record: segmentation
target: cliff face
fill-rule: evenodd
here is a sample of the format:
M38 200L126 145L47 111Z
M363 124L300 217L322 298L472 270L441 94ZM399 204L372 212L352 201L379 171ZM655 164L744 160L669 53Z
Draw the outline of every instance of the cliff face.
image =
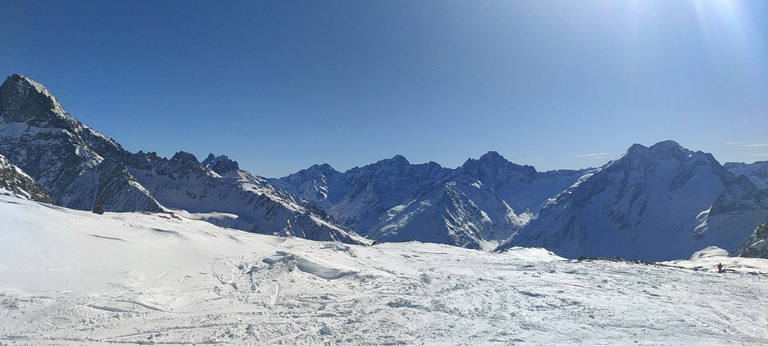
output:
M0 155L0 194L4 194L50 204L53 200L48 194L46 190L20 169L12 164L4 157Z

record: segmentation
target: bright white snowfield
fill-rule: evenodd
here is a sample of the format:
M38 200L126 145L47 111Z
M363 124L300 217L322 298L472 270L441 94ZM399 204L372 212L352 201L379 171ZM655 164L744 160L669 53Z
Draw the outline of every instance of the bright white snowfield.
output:
M618 262L565 260L541 249L514 248L504 253L491 253L442 245L414 243L390 243L366 247L260 235L216 227L208 223L159 214L107 213L101 216L0 195L0 344L61 344L68 345L124 343L169 344L181 343L318 345L327 344L469 344L768 344L768 261L725 257L716 249L701 251L690 261L669 262L666 266ZM714 265L721 261L729 272L718 274Z

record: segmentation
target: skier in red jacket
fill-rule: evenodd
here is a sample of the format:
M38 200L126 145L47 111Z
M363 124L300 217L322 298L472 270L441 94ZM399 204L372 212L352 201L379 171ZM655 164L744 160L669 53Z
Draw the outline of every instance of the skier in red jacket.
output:
M718 269L718 273L723 273L723 267L722 263L718 263L717 267Z

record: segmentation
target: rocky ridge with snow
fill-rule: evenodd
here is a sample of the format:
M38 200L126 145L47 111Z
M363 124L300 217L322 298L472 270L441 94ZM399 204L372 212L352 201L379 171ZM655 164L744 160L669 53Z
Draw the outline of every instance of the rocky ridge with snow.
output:
M162 211L161 207L144 188L133 179L122 161L129 153L114 141L84 125L69 115L52 94L42 85L20 75L11 75L0 87L0 154L20 168L48 191L56 204L72 208L89 210L98 202L108 209L119 211L133 211L137 210Z
M158 212L171 210L192 213L195 217L218 224L253 232L303 237L316 240L334 240L355 243L367 242L348 230L333 224L321 209L271 186L262 179L240 170L237 163L224 156L210 157L201 164L192 154L180 152L169 160L141 152L133 154L125 150L116 142L76 120L66 112L50 91L40 84L20 75L11 75L0 88L0 152L48 191L56 204L74 209L89 210L98 202L108 211L143 211Z
M192 217L204 220L220 226L239 229L257 233L285 236L295 236L315 240L332 240L350 243L366 243L367 241L348 230L334 224L323 210L314 204L298 198L268 184L264 179L238 169L239 165L225 156L215 156L211 153L203 162L199 162L194 155L184 152L177 153L170 159L160 158L154 153L144 153L140 151L128 160L131 174L165 207L186 212Z
M647 147L635 144L622 156L581 179L578 183L553 199L526 228L507 241L500 249L516 246L543 246L565 257L593 256L598 257L620 256L626 258L658 261L688 257L694 252L713 245L736 253L757 226L768 217L766 191L758 188L744 176L736 177L717 162L710 154L691 151L670 140Z
M44 188L37 183L20 169L9 162L4 156L0 155L0 195L7 195L45 203L52 203L53 201Z
M743 175L750 179L754 185L761 189L764 189L768 188L768 161L760 161L750 164L729 162L723 165L725 168L736 176Z
M768 222L767 222L756 228L749 240L744 244L740 252L740 257L751 257L768 259Z
M357 167L341 174L328 165L316 165L283 178L268 180L273 184L324 207L334 219L372 240L383 242L412 240L443 243L470 248L492 249L500 242L521 229L547 199L573 184L586 171L569 171L537 172L533 167L517 165L508 161L496 152L490 152L477 159L470 159L458 169L443 168L435 162L412 165L401 155L362 167Z

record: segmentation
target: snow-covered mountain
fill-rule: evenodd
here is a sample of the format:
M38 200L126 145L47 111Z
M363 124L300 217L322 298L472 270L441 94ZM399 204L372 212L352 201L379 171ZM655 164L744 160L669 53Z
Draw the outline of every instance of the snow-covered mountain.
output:
M609 257L616 256L633 259L662 260L687 257L711 244L735 253L756 227L766 219L765 191L759 189L748 179L742 176L736 178L715 160L710 154L690 151L671 141L664 141L647 148L636 143L624 155L581 179L569 189L550 201L535 218L520 232L507 241L500 249L516 246L542 246L566 257L595 256Z
M349 243L364 243L368 241L334 224L322 209L312 203L302 200L268 184L264 179L241 170L236 162L223 155L218 157L211 154L203 162L199 162L193 154L182 152L177 153L170 159L160 158L154 153L146 154L140 151L129 159L129 171L164 207L188 212L198 218L221 226L259 233L286 236L295 236L316 240L334 240Z
M107 210L124 211L146 210L151 211L162 211L161 207L152 197L130 174L122 161L129 154L117 143L71 117L51 93L42 85L20 75L11 75L0 87L0 154L20 168L48 191L56 204L77 209L91 209L95 203L101 203Z
M51 93L42 85L20 75L12 75L0 88L0 155L5 155L9 161L19 167L48 191L56 204L75 209L90 210L95 203L101 203L107 211L165 211L188 212L199 218L218 224L253 232L303 237L318 240L336 240L353 243L366 242L362 238L332 223L319 207L301 200L271 186L265 180L238 169L237 163L225 157L210 157L201 164L192 154L180 152L169 160L141 152L133 154L123 149L119 144L71 117Z
M758 188L763 189L768 188L768 161L759 161L751 164L741 163L735 163L731 162L724 164L725 168L736 176L743 175L750 179Z
M447 169L433 162L413 165L400 155L362 167L357 167L341 174L328 165L316 165L283 178L270 180L273 185L279 186L294 194L323 206L334 219L373 240L381 242L413 240L442 243L471 248L492 249L502 240L521 229L547 199L572 185L585 171L557 171L541 173L529 166L522 166L509 162L496 152L490 152L477 159L470 159L458 169Z
M30 177L17 167L10 163L4 156L0 155L0 195L6 195L47 203L52 203L53 201L43 187L38 184Z

